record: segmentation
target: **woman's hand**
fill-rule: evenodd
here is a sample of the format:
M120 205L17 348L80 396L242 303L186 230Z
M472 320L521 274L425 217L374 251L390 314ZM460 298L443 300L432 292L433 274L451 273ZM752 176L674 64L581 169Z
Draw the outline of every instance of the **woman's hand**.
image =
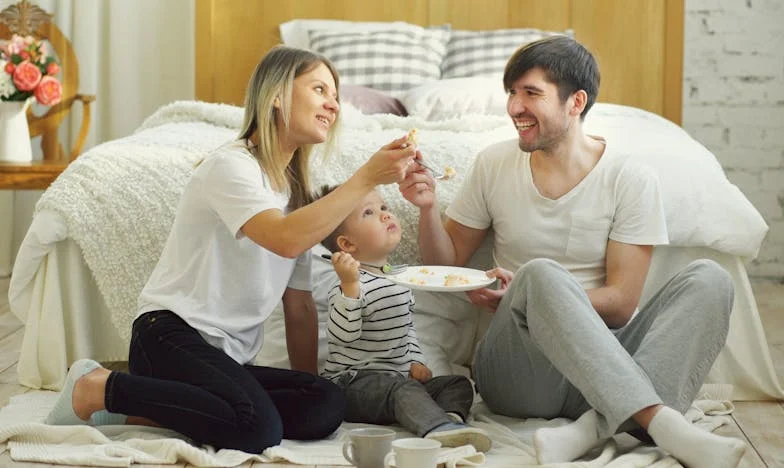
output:
M409 373L409 377L418 381L422 383L429 381L432 377L432 373L430 369L423 364L419 363L412 363Z
M359 275L360 262L353 258L351 254L344 252L334 252L331 257L333 266L340 280L344 296L355 298L359 297Z
M399 138L384 146L377 152L357 171L357 175L362 177L373 186L398 182L402 181L417 155L416 146L407 144L408 135Z
M496 311L498 306L514 276L514 273L499 267L486 271L487 276L493 278L497 278L500 282L498 289L482 288L466 292L472 304L479 307L488 309L492 312Z

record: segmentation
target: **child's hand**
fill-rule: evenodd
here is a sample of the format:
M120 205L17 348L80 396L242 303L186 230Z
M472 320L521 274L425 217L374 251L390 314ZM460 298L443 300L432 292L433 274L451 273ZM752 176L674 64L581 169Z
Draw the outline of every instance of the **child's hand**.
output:
M360 262L353 258L351 254L344 252L337 252L332 254L331 260L334 268L341 282L341 287L345 296L356 298L359 296L359 274Z
M414 379L422 383L429 381L432 377L432 373L429 368L424 365L420 363L413 363L410 368L409 377Z

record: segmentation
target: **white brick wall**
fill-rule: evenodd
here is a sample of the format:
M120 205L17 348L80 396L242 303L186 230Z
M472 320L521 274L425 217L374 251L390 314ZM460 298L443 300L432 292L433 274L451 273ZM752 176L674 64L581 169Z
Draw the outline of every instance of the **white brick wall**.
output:
M731 182L737 185L760 212L770 227L758 257L749 266L750 275L784 278L784 0L685 0L685 24L683 126L690 134L714 152Z

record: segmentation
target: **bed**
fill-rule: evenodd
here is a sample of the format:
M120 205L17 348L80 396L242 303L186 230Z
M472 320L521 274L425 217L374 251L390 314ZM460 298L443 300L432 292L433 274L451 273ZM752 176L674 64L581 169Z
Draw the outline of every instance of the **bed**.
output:
M18 367L20 383L34 388L59 389L69 363L86 356L102 361L126 361L128 336L138 294L162 247L179 193L195 162L208 150L235 134L243 112L238 107L191 101L172 103L152 115L134 135L97 146L78 159L42 196L31 227L20 249L9 289L10 307L26 325ZM598 103L585 123L589 131L623 144L641 145L640 158L657 169L661 180L672 246L656 247L643 301L676 271L695 258L712 258L732 274L736 292L728 341L710 373L702 397L743 400L781 399L783 394L776 377L743 262L755 254L767 228L756 210L727 179L711 154L678 127L656 115L633 107ZM368 151L414 127L419 128L421 150L435 166L451 165L457 169L457 178L438 184L439 197L447 202L461 182L476 151L485 144L507 138L514 130L506 117L473 114L443 121L383 114L365 115L349 104L343 104L342 158L315 164L317 183L338 182L368 155ZM476 343L490 316L473 308L462 294L416 292L415 321L423 350L434 373L470 373L468 366ZM513 420L492 414L478 402L473 414L474 423L490 430L498 449L487 454L488 466L522 466L531 462L530 435L536 421ZM406 241L401 244L393 261L416 264L415 214L392 186L381 189L394 211L400 215ZM267 365L288 367L282 311L278 309L265 324L265 343L256 362ZM331 267L314 248L314 282L320 325L319 360L326 359L326 294L334 278ZM471 261L471 266L482 269L489 265L490 238ZM339 456L340 434L320 447L318 454ZM606 447L605 461L591 466L602 466L618 455L615 445ZM625 453L630 467L639 461L648 451ZM286 451L283 459L298 462L299 449ZM50 445L47 453L58 453Z
M411 8L370 12L365 4L348 0L335 3L329 13L315 2L275 2L286 7L267 11L268 2L214 5L210 0L197 3L197 66L197 94L202 101L181 101L160 108L132 135L97 146L83 155L42 195L29 230L18 253L9 288L9 307L26 326L18 366L20 383L34 388L59 390L69 363L84 356L103 361L126 361L130 325L136 309L136 297L156 261L170 226L178 196L196 161L236 133L243 117L240 107L203 101L239 103L248 71L278 34L288 44L321 48L329 56L331 39L349 34L363 40L391 29L435 46L439 76L416 83L405 82L412 73L382 78L351 71L353 63L338 63L344 85L339 159L313 161L316 184L342 182L377 147L418 127L421 151L437 167L452 166L458 171L455 179L437 185L443 209L448 204L479 150L494 142L514 137L497 68L511 44L551 33L571 34L599 48L599 58L612 56L602 44L612 43L607 27L585 20L581 13L614 19L621 2L608 1L595 5L596 11L582 11L589 2L556 1L529 18L514 12L533 3L520 0L501 1L484 12L469 9L469 2L440 0L399 2ZM776 376L744 265L756 255L768 226L742 193L728 181L714 156L675 124L680 121L680 86L669 88L673 74L679 77L677 38L666 19L682 15L682 1L646 2L646 10L621 29L662 26L649 35L643 73L656 75L654 90L648 78L626 85L623 62L610 61L603 73L603 93L586 120L586 130L624 146L657 171L661 181L671 245L655 247L651 269L643 294L643 302L678 270L696 258L712 258L730 272L736 288L728 342L709 374L704 395L719 399L752 400L783 399L784 393ZM472 307L463 294L417 292L415 320L420 340L434 374L470 373L469 364L476 344L488 322L489 315ZM486 63L470 76L458 76L469 68L456 54L452 75L445 75L444 61L450 53L450 41L461 34L471 44L489 37L507 47L497 56L483 54ZM404 225L404 241L392 260L415 265L421 261L416 250L415 214L392 186L380 189ZM288 367L282 315L279 309L265 324L265 341L257 363ZM314 283L320 323L319 362L326 358L326 292L335 276L314 247ZM259 31L261 46L240 48L230 59L212 53L253 27ZM471 260L471 266L484 269L490 265L491 237ZM337 11L358 22L302 20L324 12L327 18ZM251 26L240 19L250 14L264 20ZM499 417L505 427L515 426Z

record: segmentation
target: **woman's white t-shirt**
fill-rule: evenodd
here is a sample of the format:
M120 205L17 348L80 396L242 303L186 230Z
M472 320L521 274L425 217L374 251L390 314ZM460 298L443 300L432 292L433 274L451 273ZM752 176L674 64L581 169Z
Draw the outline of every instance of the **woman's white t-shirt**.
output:
M493 252L495 264L513 272L528 261L538 258L549 258L559 263L576 277L585 289L604 286L606 275L606 250L608 239L623 243L642 245L668 244L664 210L657 176L653 169L637 163L628 155L618 152L609 143L596 165L573 189L555 200L540 195L534 183L530 163L530 154L521 150L516 139L491 145L479 154L470 173L446 213L450 218L470 228L485 229L492 227L494 234Z
M308 291L312 290L310 272L311 263L309 251L295 259L281 257L260 246L245 236L240 229L250 218L262 211L274 209L286 212L289 196L285 193L275 192L256 159L238 142L220 148L205 158L195 170L181 197L170 233L159 260L139 298L139 315L149 311L165 309L173 311L199 332L206 341L242 364L252 361L261 348L263 340L263 323L280 301L287 287Z

